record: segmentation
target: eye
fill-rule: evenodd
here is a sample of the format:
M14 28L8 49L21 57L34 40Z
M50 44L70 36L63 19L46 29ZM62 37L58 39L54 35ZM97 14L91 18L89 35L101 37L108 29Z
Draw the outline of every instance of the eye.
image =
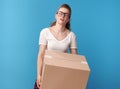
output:
M60 11L59 10L58 15L62 15L64 14Z
M69 13L61 12L63 11L59 11L57 12L58 16L60 16L69 17Z

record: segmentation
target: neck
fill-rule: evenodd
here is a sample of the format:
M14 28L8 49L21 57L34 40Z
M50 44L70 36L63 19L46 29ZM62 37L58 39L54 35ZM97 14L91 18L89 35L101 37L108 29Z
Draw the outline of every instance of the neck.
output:
M58 32L64 32L65 30L65 26L58 24L57 25L56 23L55 28Z

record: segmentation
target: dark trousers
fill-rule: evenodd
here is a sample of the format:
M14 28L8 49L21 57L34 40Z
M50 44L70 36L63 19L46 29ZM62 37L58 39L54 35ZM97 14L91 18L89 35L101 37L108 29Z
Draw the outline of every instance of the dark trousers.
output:
M37 84L35 80L34 89L39 89L37 86Z

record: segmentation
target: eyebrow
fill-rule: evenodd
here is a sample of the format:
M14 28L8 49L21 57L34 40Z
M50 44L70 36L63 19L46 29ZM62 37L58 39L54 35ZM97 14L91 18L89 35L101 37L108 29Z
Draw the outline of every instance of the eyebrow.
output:
M65 14L69 14L71 13L66 13L62 11L57 11L60 12L61 12Z

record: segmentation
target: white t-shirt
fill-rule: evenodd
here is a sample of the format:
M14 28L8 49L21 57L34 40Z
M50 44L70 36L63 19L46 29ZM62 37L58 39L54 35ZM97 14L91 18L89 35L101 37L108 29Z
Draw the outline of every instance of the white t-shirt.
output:
M67 52L68 50L68 48L77 48L76 41L76 37L74 33L72 32L69 33L64 39L59 41L59 40L56 39L52 33L51 33L49 28L45 28L41 30L43 31L40 32L39 42L39 46L41 43L43 45L47 45L47 50L55 50L63 52Z

